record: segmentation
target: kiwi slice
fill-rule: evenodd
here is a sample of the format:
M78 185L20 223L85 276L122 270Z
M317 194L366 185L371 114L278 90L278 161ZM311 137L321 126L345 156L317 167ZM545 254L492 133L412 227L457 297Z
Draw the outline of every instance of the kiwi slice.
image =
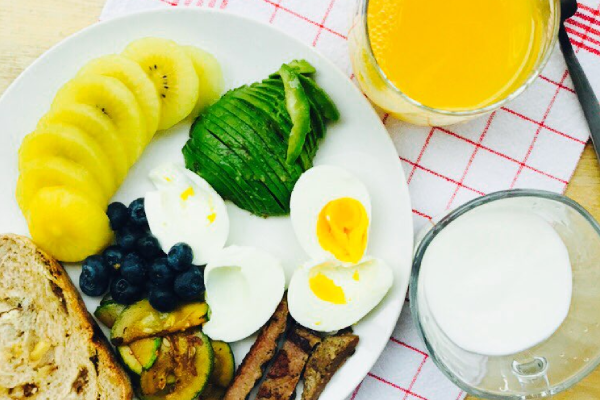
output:
M191 59L181 47L171 40L159 38L143 38L130 43L124 50L123 55L138 63L155 85L161 105L161 112L158 126L159 130L168 129L184 119L192 112L198 100L199 92L199 79Z

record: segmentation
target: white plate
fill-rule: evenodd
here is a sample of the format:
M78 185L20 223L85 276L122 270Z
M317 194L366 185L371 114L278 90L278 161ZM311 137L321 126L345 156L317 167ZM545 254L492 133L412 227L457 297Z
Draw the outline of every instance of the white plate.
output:
M298 58L308 59L317 69L317 79L337 104L341 113L341 121L331 126L315 160L315 164L333 164L347 168L363 180L370 192L373 208L372 226L369 253L387 261L395 270L395 281L393 287L380 306L354 328L361 340L357 352L335 376L322 396L322 400L343 399L358 385L376 361L388 341L404 303L411 267L413 236L411 208L406 182L395 148L378 116L365 98L346 76L322 56L309 47L271 27L248 19L221 12L185 9L169 9L136 14L94 25L59 44L31 65L11 86L0 100L0 120L3 126L0 141L0 201L1 231L28 235L28 229L15 200L14 193L17 177L17 151L22 138L34 128L38 120L48 109L57 90L89 60L104 54L120 52L131 40L147 36L158 36L172 39L182 44L197 45L213 53L222 64L228 89L263 79L285 62ZM253 245L271 252L283 260L289 277L292 270L307 259L294 237L289 218L259 219L229 205L232 223L229 244ZM182 162L181 149L187 138L189 126L188 121L155 138L116 195L115 200L127 202L144 195L152 187L146 175L160 160ZM234 346L237 363L241 361L253 340L246 340ZM74 282L78 282L79 268L69 265L68 271ZM88 308L93 311L98 303L98 299L85 298Z

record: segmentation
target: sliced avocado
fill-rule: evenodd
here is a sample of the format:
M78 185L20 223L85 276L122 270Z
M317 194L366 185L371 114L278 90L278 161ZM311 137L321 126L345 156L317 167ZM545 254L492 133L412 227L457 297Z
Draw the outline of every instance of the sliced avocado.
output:
M315 67L313 66L307 61L303 59L298 60L294 60L286 64L289 68L293 69L296 73L306 75L313 75L316 71ZM281 76L279 71L278 71L270 75L269 74L269 78L276 78Z
M254 126L247 124L242 118L244 113L234 113L226 109L221 102L212 114L216 117L215 122L227 133L221 136L223 140L229 139L227 143L231 149L237 152L242 151L249 156L248 163L254 163L256 168L266 173L264 182L274 196L278 199L280 204L287 210L289 207L289 197L292 191L283 183L290 179L287 170L280 168L276 160L269 154L264 151L265 143L262 141L260 133L256 132ZM270 157L265 156L267 153Z
M241 120L255 131L263 146L272 157L267 160L272 164L272 168L276 171L282 182L291 193L293 189L295 182L304 171L302 167L298 164L288 165L283 158L286 151L286 146L279 133L273 132L279 129L272 120L263 118L261 112L254 106L243 102L236 98L230 97L221 102L221 106L237 116ZM274 155L280 155L278 158Z
M184 155L186 155L186 166L206 179L225 198L232 201L239 207L249 211L257 215L264 211L262 207L264 200L260 197L254 194L254 190L247 189L247 184L248 180L241 172L246 172L246 168L234 164L236 159L232 157L223 162L220 154L219 147L223 145L219 141L217 145L206 143L208 141L198 142L195 138L188 141L185 150ZM215 141L214 137L209 133L211 141Z
M143 370L142 364L139 361L134 355L130 347L128 346L118 346L117 349L118 354L120 357L122 362L126 368L128 370L133 373L137 375L141 374Z
M302 75L298 75L300 82L301 82L306 94L313 100L325 118L334 121L339 120L340 116L338 108L328 94L312 79Z
M143 369L146 370L150 369L155 362L158 356L162 340L160 337L142 339L131 343L129 346L133 354L140 363Z
M227 388L233 380L235 369L235 361L233 352L229 344L221 341L212 341L211 343L213 348L214 356L214 368L210 378L210 382L222 388Z
M113 298L112 300L112 295L109 293L108 293L101 299L100 304L101 305L102 305L108 302L114 302Z
M238 133L231 127L232 121L227 115L221 114L217 117L218 110L206 117L206 126L212 132L214 136L226 146L242 160L244 160L245 168L253 173L253 184L249 185L255 189L261 188L269 194L271 198L263 197L275 214L272 215L281 215L289 213L289 205L286 207L285 194L285 189L280 186L280 183L275 175L270 169L264 168L264 159L256 157L257 151L253 147L251 140L245 139L240 139L241 143L237 140ZM248 130L245 134L250 136L255 134ZM241 129L240 123L237 128ZM280 208L277 210L276 204ZM230 122L222 120L225 119Z
M131 343L137 340L155 336L163 336L168 334L185 330L202 324L207 321L207 317L208 307L206 303L191 303L183 305L171 312L162 313L154 309L146 299L144 299L128 307L120 314L111 330L111 341L114 345L118 346Z
M145 400L193 400L198 398L206 388L214 367L214 353L208 337L198 330L193 333L176 334L164 339L158 360L150 370L142 372L140 383L140 397ZM169 377L175 377L175 383L169 383Z
M258 213L259 207L240 189L236 180L231 177L229 173L224 173L225 169L220 166L211 160L211 156L204 153L205 146L195 145L193 139L188 141L183 150L186 167L206 180L224 199L232 201L241 208L249 211L253 213Z
M209 145L203 150L212 151L215 155L228 153L228 157L217 156L216 162L223 167L230 163L230 168L234 173L239 171L244 175L242 180L237 180L243 191L253 198L272 215L283 215L288 212L281 201L278 190L270 175L262 167L262 160L256 159L254 152L250 152L248 148L236 140L236 132L223 120L215 115L218 111L214 111L209 115L204 116L203 125L211 135L202 139Z
M258 93L252 88L248 88L245 90L241 90L231 94L232 96L253 106L260 110L265 116L273 121L280 129L283 136L282 140L287 144L289 135L292 128L292 124L283 102L280 102L280 107L278 110L277 106L273 100L268 98L264 93ZM301 154L299 160L301 167L305 170L309 169L312 165L312 161L308 158L307 154Z
M253 102L261 102L274 105L279 108L275 112L281 124L285 124L287 130L287 134L284 141L289 144L289 140L290 134L293 128L293 124L286 108L284 95L280 94L276 94L266 87L257 85L257 86L248 89L248 94L253 97ZM312 168L312 158L308 154L315 153L317 145L316 140L316 136L313 132L308 132L305 138L305 144L302 149L299 158L299 162L305 170ZM289 165L286 161L286 165Z
M100 304L94 312L94 316L103 324L110 329L112 328L117 318L126 307L125 305L121 305L111 300Z

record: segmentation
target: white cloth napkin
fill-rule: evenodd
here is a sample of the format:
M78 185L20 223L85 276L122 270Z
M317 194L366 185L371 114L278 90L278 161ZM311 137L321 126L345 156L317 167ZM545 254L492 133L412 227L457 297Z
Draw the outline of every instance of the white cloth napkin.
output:
M560 52L556 49L550 62L534 85L517 100L491 115L466 124L445 128L414 127L380 113L394 141L408 181L414 208L415 229L419 230L431 217L480 195L508 188L538 188L563 193L577 164L589 133ZM346 37L349 26L349 14L353 0L108 0L101 17L107 19L128 13L160 7L199 7L219 9L248 16L273 25L313 46L336 64L351 77L352 73L348 55ZM405 307L394 333L381 357L368 376L354 392L351 399L460 400L465 395L441 374L427 354L412 322L409 308ZM567 25L579 58L595 88L600 91L600 0L582 0L578 14Z

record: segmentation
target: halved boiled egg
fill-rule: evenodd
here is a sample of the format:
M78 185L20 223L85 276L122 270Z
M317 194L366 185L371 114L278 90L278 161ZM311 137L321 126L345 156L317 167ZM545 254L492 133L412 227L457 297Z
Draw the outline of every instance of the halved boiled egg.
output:
M229 232L229 219L225 203L218 193L202 178L181 166L173 164L165 164L151 171L150 178L158 190L146 193L145 202L145 208L151 232L158 240L164 252L168 252L173 245L180 242L184 242L191 246L194 254L194 265L204 265L223 249L227 240Z
M232 342L246 338L260 329L272 316L283 297L285 286L285 277L282 265L275 257L262 250L250 247L231 246L226 248L213 260L208 264L204 272L204 276L206 291L206 301L210 308L210 319L203 327L203 332L208 335L211 339Z
M331 166L318 166L312 168L303 174L297 182L291 195L291 219L297 239L307 254L313 259L321 260L334 258L344 263L355 264L362 260L367 248L371 216L371 206L369 194L364 184L353 175L342 168Z
M303 326L316 331L327 332L340 330L352 325L359 321L381 302L393 283L393 274L391 269L384 261L372 258L355 265L348 267L336 261L314 262L309 263L296 270L291 280L288 290L288 304L290 313L295 320Z

